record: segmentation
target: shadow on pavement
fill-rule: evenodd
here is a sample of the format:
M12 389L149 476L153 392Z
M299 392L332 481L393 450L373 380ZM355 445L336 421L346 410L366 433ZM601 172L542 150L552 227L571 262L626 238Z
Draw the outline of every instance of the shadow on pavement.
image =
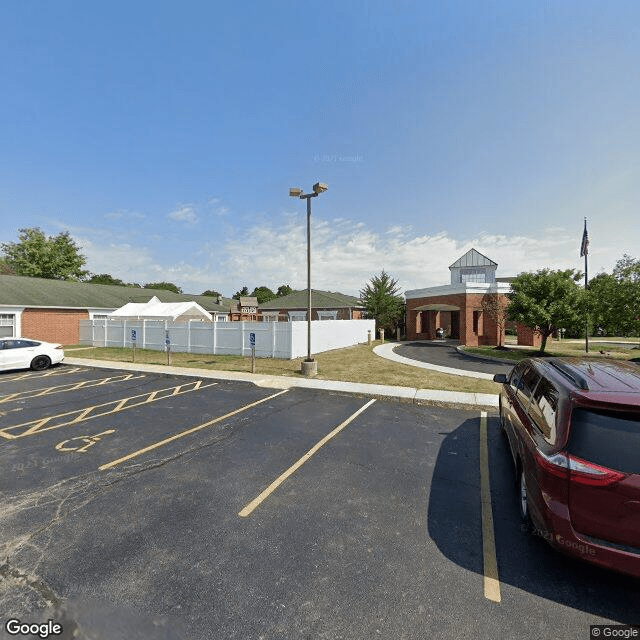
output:
M516 494L513 464L506 441L500 436L498 418L490 418L488 422L489 434L489 458L492 504L500 582L556 603L626 624L640 624L640 581L569 558L554 550L541 538L526 532L520 522ZM445 438L440 449L434 470L429 501L428 522L429 534L443 554L454 563L476 573L483 574L479 452L479 418L468 420Z

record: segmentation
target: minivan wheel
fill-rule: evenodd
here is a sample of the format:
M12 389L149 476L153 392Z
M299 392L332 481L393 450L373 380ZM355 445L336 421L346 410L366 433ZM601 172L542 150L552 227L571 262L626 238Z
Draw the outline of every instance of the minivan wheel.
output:
M46 369L51 366L51 360L48 356L40 355L35 357L32 361L30 366L32 370L37 371L41 371Z
M533 530L533 524L530 515L528 501L528 496L526 486L525 475L524 470L520 469L518 487L518 494L520 515L523 526L529 532Z

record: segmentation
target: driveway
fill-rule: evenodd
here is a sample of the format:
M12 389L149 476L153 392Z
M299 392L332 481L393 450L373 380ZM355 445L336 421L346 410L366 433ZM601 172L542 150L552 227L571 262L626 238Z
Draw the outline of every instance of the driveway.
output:
M511 370L513 365L481 360L460 354L455 347L459 345L458 341L445 340L447 341L424 341L412 342L395 347L393 351L398 355L421 362L454 369L491 374L502 373L507 373Z

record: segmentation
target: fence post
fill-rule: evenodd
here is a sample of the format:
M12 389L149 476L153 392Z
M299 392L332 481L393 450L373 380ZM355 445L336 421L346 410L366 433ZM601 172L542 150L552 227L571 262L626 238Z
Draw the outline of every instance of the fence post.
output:
M276 322L271 322L271 329L270 327L271 335L271 356L273 359L275 355L276 335Z

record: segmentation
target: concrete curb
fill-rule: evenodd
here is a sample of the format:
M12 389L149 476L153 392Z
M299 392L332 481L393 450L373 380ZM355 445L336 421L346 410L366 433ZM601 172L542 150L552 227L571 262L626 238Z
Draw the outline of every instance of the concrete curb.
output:
M64 363L76 366L146 372L231 381L247 382L261 387L277 389L304 388L338 392L418 404L470 409L474 407L493 408L498 407L498 396L492 394L468 393L394 386L338 381L263 375L239 372L196 369L158 365L132 363L65 357Z
M511 365L515 366L519 361L512 360L508 359L504 359L496 358L489 356L482 356L474 354L469 353L465 351L463 346L457 346L456 351L462 355L476 360L483 361L491 363L497 363Z

